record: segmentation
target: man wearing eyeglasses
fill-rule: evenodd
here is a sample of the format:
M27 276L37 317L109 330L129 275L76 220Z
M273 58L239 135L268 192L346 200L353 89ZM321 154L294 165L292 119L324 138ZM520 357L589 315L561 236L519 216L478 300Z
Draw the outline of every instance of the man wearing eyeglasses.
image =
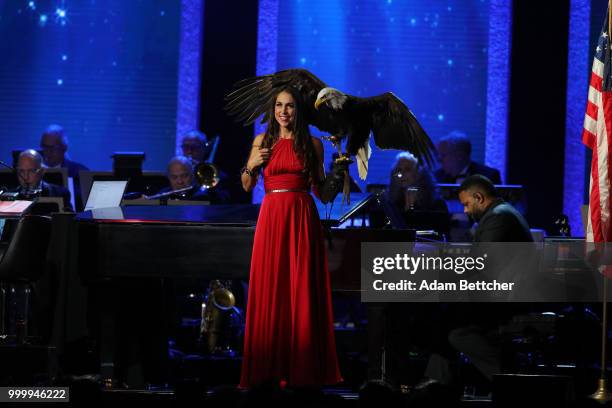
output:
M180 193L173 194L168 198L180 200L208 201L212 204L220 204L228 201L228 193L222 187L216 186L207 190L201 190L199 185L195 181L190 159L183 156L176 156L171 159L168 165L167 174L169 186L158 191L158 194L170 193L172 191L180 191ZM184 189L191 188L188 190Z
M64 187L49 183L42 180L45 170L42 165L43 157L35 150L29 149L22 152L19 156L16 169L17 177L20 185L15 192L19 192L22 198L29 199L39 196L44 197L62 197L65 211L72 211L70 200L70 192Z
M86 166L70 160L66 158L66 154L68 147L68 142L63 129L60 125L52 124L46 128L41 137L40 147L43 157L44 165L49 168L66 168L68 173L68 177L72 178L74 183L75 201L75 205L79 211L83 208L80 188L79 175L79 170L89 170Z
M196 130L192 130L183 136L181 146L183 152L183 156L188 157L192 162L193 166L205 161L209 152L208 140L204 133Z
M176 156L170 160L167 170L167 175L169 183L169 187L163 188L157 193L168 193L172 191L180 191L182 192L170 197L174 199L195 200L205 200L204 194L199 191L199 186L194 181L193 172L189 158L182 156ZM187 191L183 191L189 187L191 188Z

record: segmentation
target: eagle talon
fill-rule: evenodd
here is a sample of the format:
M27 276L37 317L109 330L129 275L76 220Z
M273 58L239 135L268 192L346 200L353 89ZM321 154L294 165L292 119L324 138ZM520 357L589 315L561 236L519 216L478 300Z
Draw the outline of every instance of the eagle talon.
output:
M337 164L351 164L355 161L351 159L348 153L343 153L345 154L340 155L333 161Z
M331 135L327 136L321 136L321 138L325 140L331 142L336 148L339 144L341 139L337 136L334 136Z

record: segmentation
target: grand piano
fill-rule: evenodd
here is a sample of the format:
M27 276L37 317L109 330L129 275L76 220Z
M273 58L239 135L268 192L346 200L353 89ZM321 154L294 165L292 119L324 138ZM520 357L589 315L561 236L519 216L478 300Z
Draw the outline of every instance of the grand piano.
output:
M88 211L77 216L79 240L79 265L81 270L86 272L83 276L86 281L113 278L162 277L214 277L222 279L248 278L250 260L258 208L254 205L224 205L218 206L203 205L199 206L129 206Z
M156 345L152 354L159 357L167 354L164 350L167 341L162 314L168 307L168 300L163 300L166 285L172 286L179 280L218 279L248 280L255 227L259 211L259 205L187 205L183 206L129 206L88 211L77 215L75 220L77 237L77 264L81 279L88 289L95 327L90 330L98 331L101 372L102 378L115 378L119 353L117 341L122 335L120 320L130 313L139 316L134 323L147 332L149 342ZM342 205L340 197L328 207L318 203L327 245L328 262L333 290L360 294L360 251L362 242L383 241L410 241L415 239L415 230L395 230L387 228L367 228L366 215L368 208L377 205L378 196L374 194L352 195L352 205ZM157 360L158 372L163 372L168 362L161 357ZM141 296L137 303L125 299L133 296ZM134 308L141 308L138 314L134 312ZM150 330L154 326L162 332Z
M202 205L198 206L129 206L88 211L76 216L78 227L78 263L83 279L87 282L117 278L136 278L140 277L248 279L252 246L259 205ZM358 256L362 242L384 241L391 242L414 240L415 230L402 230L367 228L362 217L369 206L376 205L377 196L373 194L362 194L354 196L351 206L342 206L340 198L327 207L319 203L319 212L324 225L328 252L328 262L333 288L337 290L360 290L360 260ZM356 217L359 221L358 227L340 228L343 224L350 224Z

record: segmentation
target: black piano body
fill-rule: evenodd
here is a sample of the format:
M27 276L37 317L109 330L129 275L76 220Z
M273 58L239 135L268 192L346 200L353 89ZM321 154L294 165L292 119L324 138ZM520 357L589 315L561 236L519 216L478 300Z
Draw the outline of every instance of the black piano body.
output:
M85 281L115 278L161 277L174 278L197 277L213 277L221 279L247 279L258 209L256 205L232 205L204 206L135 206L90 211L77 215L79 242L79 268Z
M78 228L78 264L83 279L87 282L117 278L191 278L248 279L253 241L259 206L255 205L217 205L213 206L135 206L82 213L77 216ZM415 239L415 230L402 230L359 228L325 228L328 262L333 290L360 290L360 251L362 242L409 242Z
M164 293L156 282L172 280L215 279L248 280L253 242L259 205L218 205L214 206L134 206L85 212L76 217L78 236L78 269L90 292L90 306L93 298L97 327L90 328L99 339L99 352L102 378L115 377L118 352L117 341L120 334L118 319L125 318L121 314L132 313L143 304L149 305L141 310L149 312L141 317L146 320L159 309L154 308L164 301L156 296ZM360 228L325 228L328 262L333 290L360 294L360 251L362 242L381 241L414 241L414 231ZM168 355L163 350L166 333L149 333L147 338L152 342L157 341L157 356ZM124 298L140 292L141 301L131 303ZM168 363L159 358L157 373L163 372ZM149 325L136 322L146 329L156 323L154 318ZM118 377L126 378L122 368ZM157 325L165 320L158 317Z

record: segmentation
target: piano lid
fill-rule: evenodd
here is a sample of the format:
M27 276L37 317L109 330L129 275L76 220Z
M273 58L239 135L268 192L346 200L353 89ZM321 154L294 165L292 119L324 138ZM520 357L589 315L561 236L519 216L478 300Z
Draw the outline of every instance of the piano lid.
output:
M315 201L320 218L325 226L326 225L336 227L355 215L369 204L369 202L376 198L376 195L371 193L350 193L350 204L346 203L342 204L342 194L340 192L332 203L324 204L316 198Z
M235 226L255 226L259 212L259 205L187 205L185 206L132 206L116 207L83 212L78 214L76 220L83 222L108 223L176 223L181 224L185 223L208 224Z
M97 209L93 211L86 211L77 215L76 219L80 221L102 223L187 223L247 226L252 226L256 224L260 205L251 205L237 204L235 205L195 205L159 206L139 205ZM351 193L351 205L342 204L342 194L338 195L333 203L326 205L315 199L320 218L326 226L337 226L358 212L374 198L376 194L366 193Z

